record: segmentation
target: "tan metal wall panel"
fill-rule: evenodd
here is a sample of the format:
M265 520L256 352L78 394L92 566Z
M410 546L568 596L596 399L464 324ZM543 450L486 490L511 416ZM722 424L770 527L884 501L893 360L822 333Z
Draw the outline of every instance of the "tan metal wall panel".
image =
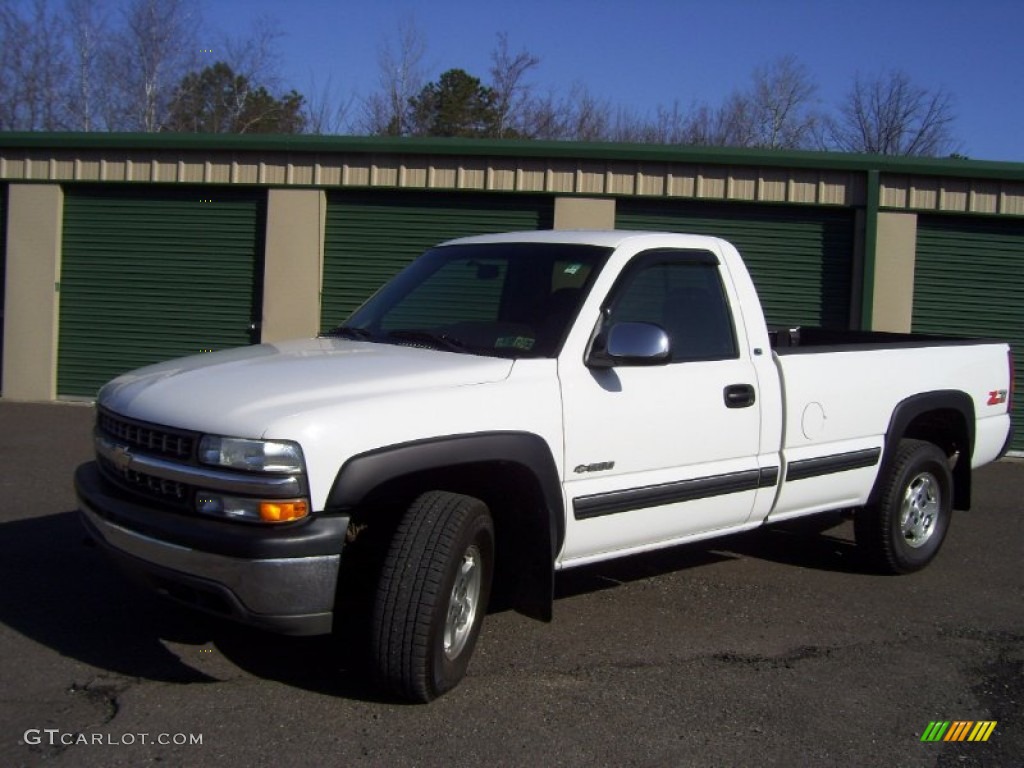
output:
M810 171L795 171L790 174L790 179L788 191L788 201L796 203L813 203L817 201L818 180L818 176L817 172Z
M637 170L637 180L636 195L642 195L663 196L667 194L667 188L668 167L664 165L640 164Z
M491 168L488 172L487 189L495 191L514 191L518 175L517 170L517 164L514 160L502 158L496 162L492 163Z
M701 168L697 182L697 196L701 198L712 199L726 199L726 188L728 177L728 169L721 167L708 167L706 168Z
M998 212L1000 186L998 182L992 182L976 180L972 182L971 197L969 205L969 210L973 212L993 214Z
M63 158L55 157L50 162L50 180L69 180L80 178L83 171L84 162L73 158ZM84 170L87 172L92 171L94 177L98 175L99 167L98 161L89 163L90 168Z
M756 170L751 168L741 168L735 170L729 175L727 189L727 198L734 200L752 201L756 200L758 183L758 174Z
M860 206L866 202L866 173L862 170L828 168L829 156L823 155L821 168L809 167L804 157L792 167L734 163L726 159L709 164L609 157L605 159L565 154L556 157L502 156L499 149L492 155L405 154L345 149L341 151L241 150L192 148L184 143L181 149L124 147L56 148L0 148L0 179L20 181L90 181L186 184L259 184L277 186L365 187L497 191L528 193L633 196L748 201L834 206ZM983 178L883 171L880 198L881 208L1015 216L1024 215L1024 185L1011 167L1003 180L983 169Z
M1024 215L1024 185L1020 184L1005 184L1000 199L1000 208L999 213L1017 215Z
M605 183L606 192L611 194L620 195L631 196L635 195L638 181L638 174L635 168L615 170L613 165L606 174Z
M922 211L931 211L1005 215L1024 215L1024 185L1013 181L892 175L886 173L882 178L880 201L881 207Z
M818 204L841 205L848 205L852 204L850 193L851 182L850 175L846 173L831 173L822 171L820 175Z
M460 166L460 188L478 190L493 189L494 181L491 168L484 159L472 158L463 162ZM514 165L509 177L509 183L514 183Z
M789 174L783 170L764 170L760 175L759 182L758 199L767 202L787 202L787 195Z
M692 171L685 166L673 166L669 173L669 196L676 197L695 197L697 193L697 173L695 167Z
M340 183L343 185L362 186L370 185L370 165L358 162L354 162L347 160L343 165Z
M391 187L398 186L398 164L394 162L394 157L389 157L385 158L378 158L371 167L371 185L376 186Z
M460 180L460 161L453 159L440 158L431 164L427 182L427 186L431 188L458 188Z
M399 186L403 187L418 188L427 188L428 172L429 168L426 158L413 158L400 164L399 182Z
M967 212L970 189L970 181L961 179L951 179L946 181L940 186L938 204L939 210L946 211Z
M909 179L885 177L881 185L879 200L882 207L897 208L906 208L909 197Z
M560 192L571 193L576 191L576 183L577 171L576 164L572 162L559 161L551 164L546 175L546 182L544 191Z
M939 186L939 180L931 177L919 177L912 180L909 197L909 203L910 207L923 210L935 210L938 208Z
M542 160L535 160L527 159L520 162L516 178L516 191L525 192L539 192L544 191L547 168L547 163Z

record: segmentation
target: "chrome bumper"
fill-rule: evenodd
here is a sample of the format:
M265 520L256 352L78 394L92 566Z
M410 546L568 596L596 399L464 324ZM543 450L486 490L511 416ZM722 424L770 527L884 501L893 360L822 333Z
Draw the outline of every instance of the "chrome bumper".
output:
M169 597L206 611L285 634L306 635L329 633L332 629L334 600L341 554L285 558L245 559L207 552L155 539L112 522L79 496L83 523L93 538L119 560L126 568Z

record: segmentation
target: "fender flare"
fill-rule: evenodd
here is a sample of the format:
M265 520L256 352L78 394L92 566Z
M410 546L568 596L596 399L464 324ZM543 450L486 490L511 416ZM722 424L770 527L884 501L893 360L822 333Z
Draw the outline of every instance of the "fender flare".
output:
M545 440L532 432L497 431L436 437L387 446L351 457L340 468L327 498L325 507L327 511L343 511L358 507L373 491L384 483L414 473L482 463L509 463L525 468L537 479L546 508L552 568L565 537L565 516L560 479L554 458Z
M916 418L928 412L941 410L958 412L963 418L966 428L967 445L961 448L962 461L958 461L954 471L954 504L956 509L969 509L971 490L971 459L975 438L975 413L973 400L967 393L957 390L937 390L913 395L901 401L895 406L886 432L880 471L868 499L868 505L876 504L882 491L884 468L895 453L909 426Z

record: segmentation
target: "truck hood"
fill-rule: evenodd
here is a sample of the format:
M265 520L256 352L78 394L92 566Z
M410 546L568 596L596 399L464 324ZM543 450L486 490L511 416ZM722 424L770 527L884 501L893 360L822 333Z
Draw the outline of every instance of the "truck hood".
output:
M504 380L512 370L512 360L393 345L329 338L317 338L246 347L182 358L135 370L110 381L99 393L98 404L130 418L192 430L243 437L260 437L277 420L323 406L399 392L458 387Z

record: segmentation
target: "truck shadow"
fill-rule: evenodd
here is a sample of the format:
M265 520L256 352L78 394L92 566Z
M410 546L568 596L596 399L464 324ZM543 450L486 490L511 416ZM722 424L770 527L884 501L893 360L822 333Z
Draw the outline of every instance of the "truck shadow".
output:
M293 638L274 635L194 612L133 585L95 548L88 545L76 511L0 523L0 578L6 589L0 590L0 622L27 638L73 660L128 678L180 684L212 684L220 681L189 661L190 652L211 644L229 661L249 674L322 694L365 701L395 703L367 681L356 642L341 643L334 637ZM745 557L764 559L810 569L853 572L856 567L852 543L842 538L841 521L832 516L819 516L799 523L765 529L761 532L683 546L560 572L556 584L556 599L616 587L631 582Z
M193 649L198 659L200 647L212 644L229 661L254 675L326 694L365 700L382 700L342 653L331 637L296 638L275 636L190 610L135 585L89 543L75 511L0 523L0 599L0 622L30 640L71 659L128 678L180 684L209 684L221 681L188 661ZM68 679L68 687L86 681Z
M865 565L854 541L852 521L840 512L819 514L767 526L747 533L728 537L709 543L716 552L728 552L733 554L807 569L850 574L874 575Z
M867 574L852 538L852 524L838 513L825 513L769 526L744 533L677 546L571 569L559 573L556 582L556 599L616 587L626 583L740 558L751 558L815 570L855 574Z

